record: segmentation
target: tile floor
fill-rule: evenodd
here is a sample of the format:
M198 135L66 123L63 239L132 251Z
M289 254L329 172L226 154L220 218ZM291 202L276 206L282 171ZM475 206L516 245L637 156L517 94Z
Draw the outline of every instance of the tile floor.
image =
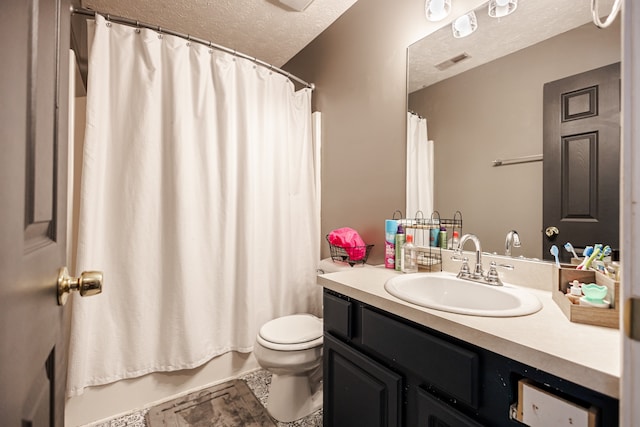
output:
M269 386L271 381L271 374L265 370L257 370L241 377L258 398L263 405L265 405L268 397ZM84 427L147 427L145 416L149 409L144 409L108 420L90 424ZM292 422L285 423L279 422L278 427L321 427L323 424L322 409L321 409L302 419Z

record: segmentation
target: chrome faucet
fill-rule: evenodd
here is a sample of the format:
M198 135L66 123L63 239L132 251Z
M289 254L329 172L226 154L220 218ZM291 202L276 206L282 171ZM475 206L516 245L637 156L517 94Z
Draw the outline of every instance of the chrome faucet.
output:
M505 246L505 255L507 256L511 256L511 253L512 247L520 247L521 245L518 232L516 230L512 230L507 233L506 237Z
M470 234L464 234L461 239L452 258L456 260L462 260L463 264L457 276L458 278L491 285L496 286L502 286L503 284L500 278L496 267L502 267L511 270L514 268L512 265L498 264L495 262L491 262L489 271L485 274L483 270L482 261L482 252L479 239L476 235ZM474 242L476 253L476 258L474 270L472 272L469 267L467 258L462 257L462 249L467 240L470 240Z
M470 272L467 264L464 262L462 267L458 275L459 278L470 278L476 280L483 278L483 270L481 257L482 255L481 245L479 239L476 235L472 234L464 234L461 239L456 250L457 254L462 254L462 250L467 240L471 240L474 243L476 252L476 261L474 271Z

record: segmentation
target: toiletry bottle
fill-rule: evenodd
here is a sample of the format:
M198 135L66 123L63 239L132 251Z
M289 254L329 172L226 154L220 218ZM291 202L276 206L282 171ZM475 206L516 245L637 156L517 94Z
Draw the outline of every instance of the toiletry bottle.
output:
M398 224L396 220L385 220L385 268L395 269L395 237L397 230Z
M409 234L406 237L406 241L402 247L401 256L401 268L402 272L407 273L415 273L418 271L417 256L417 251L416 247L413 243L413 236Z
M459 235L458 231L453 231L453 234L451 238L449 239L448 244L448 248L451 249L456 249L459 244Z
M402 248L405 242L405 234L404 227L399 223L395 237L395 271L401 271L401 254Z
M439 227L437 228L431 228L429 231L429 245L432 247L438 247L438 236L440 231Z
M438 240L439 240L439 246L442 248L447 249L447 242L448 244L447 235L447 231L446 229L443 225L440 229Z

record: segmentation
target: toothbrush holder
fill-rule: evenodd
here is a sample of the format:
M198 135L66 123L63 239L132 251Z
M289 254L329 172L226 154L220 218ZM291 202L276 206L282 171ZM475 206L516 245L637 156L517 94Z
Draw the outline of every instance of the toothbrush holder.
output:
M558 268L554 267L554 281L552 291L552 298L566 316L571 322L602 326L616 329L620 329L620 319L619 283L599 272L592 270L577 270L575 268L564 267ZM566 295L568 289L570 285L575 279L582 283L593 283L608 288L605 298L610 304L610 308L600 308L573 304Z

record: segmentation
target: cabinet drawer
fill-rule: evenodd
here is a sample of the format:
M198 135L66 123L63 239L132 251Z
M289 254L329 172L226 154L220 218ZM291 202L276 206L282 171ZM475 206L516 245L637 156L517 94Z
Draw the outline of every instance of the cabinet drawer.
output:
M418 389L418 427L429 427L433 426L452 427L481 427L483 425L461 413L454 408L422 389Z
M324 292L324 321L324 330L346 338L351 340L353 331L352 324L353 303Z
M478 409L479 357L476 353L424 332L416 328L392 319L367 308L363 308L361 329L362 343L369 350L380 355L391 362L413 373L436 389L474 408Z

